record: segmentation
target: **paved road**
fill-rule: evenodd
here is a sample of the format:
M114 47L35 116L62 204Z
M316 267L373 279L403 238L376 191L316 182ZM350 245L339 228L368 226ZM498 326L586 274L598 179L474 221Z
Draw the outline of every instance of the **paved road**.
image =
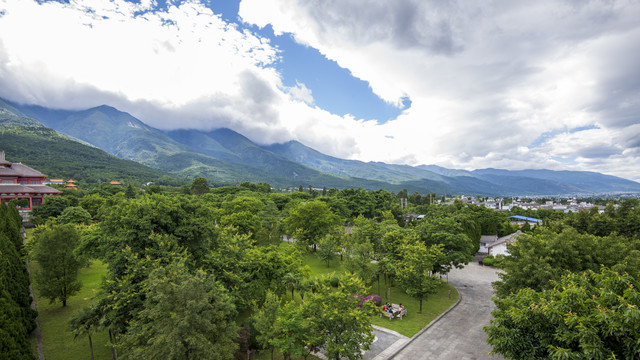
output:
M490 283L499 279L494 269L480 266L474 261L461 270L454 269L449 275L449 283L457 289L462 297L461 302L452 310L393 357L393 359L408 359L412 360L421 359L462 359L493 360L504 359L500 356L489 356L490 347L486 343L486 335L483 330L483 326L488 325L491 318L490 312L495 308L491 298L493 294Z

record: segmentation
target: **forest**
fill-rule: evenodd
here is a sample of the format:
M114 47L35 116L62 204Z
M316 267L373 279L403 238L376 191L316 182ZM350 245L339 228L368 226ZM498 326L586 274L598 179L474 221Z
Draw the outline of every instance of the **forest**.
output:
M507 218L522 211L500 212L456 201L452 205L432 204L433 196L358 189L328 189L275 193L267 183L248 183L212 188L200 177L189 187L85 185L81 190L65 190L61 196L47 198L43 206L32 211L34 226L27 248L16 259L23 259L27 251L39 267L32 279L41 296L64 307L68 298L82 289L76 273L96 260L106 266L105 276L90 305L73 314L65 326L77 336L88 339L87 352L93 353L92 334L107 333L112 358L180 358L245 359L261 353L290 358L307 357L320 350L330 359L358 359L373 341L372 321L380 311L380 303L401 293L416 301L416 313L429 310L422 305L445 286L443 278L450 270L473 261L481 235L509 235L520 229ZM585 210L575 214L547 211L536 213L546 224L525 230L499 265L506 271L495 285L497 309L491 325L485 328L495 352L510 358L521 358L523 349L542 358L582 351L581 338L569 329L556 337L548 326L532 337L532 327L546 312L514 319L514 311L530 308L557 295L557 311L544 320L556 325L565 320L561 312L564 286L582 284L580 297L594 297L593 292L604 291L598 280L614 286L601 303L584 305L584 309L607 309L606 297L621 297L613 311L637 314L636 280L640 264L638 230L640 216L636 200L628 200L616 207L611 203L603 213ZM637 339L638 329L621 320L612 337L622 337L616 350L601 346L601 354L627 355L638 348L622 338ZM329 267L338 263L347 271L316 277L305 260L310 256ZM583 329L589 315L579 313L574 328ZM404 221L408 211L426 215L422 220ZM401 208L399 198L408 198L407 208ZM32 328L26 326L17 334L28 334Z

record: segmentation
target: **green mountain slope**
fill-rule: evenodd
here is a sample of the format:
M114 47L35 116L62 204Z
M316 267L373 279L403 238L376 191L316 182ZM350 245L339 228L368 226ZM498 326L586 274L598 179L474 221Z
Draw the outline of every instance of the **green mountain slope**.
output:
M40 121L44 124L58 131L87 142L111 154L121 158L133 160L149 166L156 165L158 156L175 154L184 151L188 151L186 147L179 144L167 137L163 132L148 126L129 114L118 110L112 107L104 105L81 111L52 110L37 106L27 106L11 104L23 113Z
M55 110L0 101L0 109L23 119L31 117L69 136L79 139L119 157L136 161L187 179L203 176L213 183L231 184L246 181L265 181L275 186L354 187L373 189L385 188L391 191L406 189L411 192L501 196L522 195L548 195L620 192L640 192L640 183L589 172L562 172L546 170L533 170L513 171L489 169L471 171L453 170L431 165L411 166L340 159L326 155L295 141L267 146L259 146L240 134L228 129L219 129L207 132L195 130L178 130L163 132L148 126L131 115L108 106L103 106L81 111Z
M178 184L184 181L176 177L129 160L124 160L108 154L102 150L73 141L53 130L30 118L19 116L5 109L0 109L0 150L5 151L6 158L13 162L21 162L49 176L88 182L92 182L116 180L128 182L145 183L150 181L155 183Z
M289 160L257 145L247 138L240 134L228 129L223 128L207 132L192 130L182 130L168 131L167 135L181 144L189 146L193 151L210 156L223 161L252 167L290 180L306 181L317 184L318 178L327 178L328 174L320 174L323 170L310 167L300 163ZM350 175L333 174L344 177L359 177L356 175Z
M35 117L43 123L63 133L91 144L119 157L136 161L162 171L168 172L189 180L199 176L204 176L213 183L230 184L246 181L257 182L264 181L276 186L287 186L310 185L336 187L356 187L361 186L374 189L387 188L388 184L382 182L331 175L282 158L259 147L241 135L231 131L223 129L208 133L191 132L172 134L186 144L176 141L163 132L148 126L132 116L109 106L102 106L82 111L52 110L36 106L6 103L23 114Z

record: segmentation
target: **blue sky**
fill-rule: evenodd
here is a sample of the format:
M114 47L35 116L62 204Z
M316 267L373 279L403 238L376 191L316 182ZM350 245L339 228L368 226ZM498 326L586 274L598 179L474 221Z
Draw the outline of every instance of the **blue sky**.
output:
M214 12L221 15L223 19L242 28L247 28L269 39L280 51L280 60L274 64L282 76L284 84L288 86L294 86L298 83L303 83L312 93L314 104L335 114L342 115L351 114L357 118L374 119L379 123L384 123L397 117L404 110L411 106L410 98L406 98L399 106L386 102L373 93L367 82L353 76L349 70L340 67L335 61L329 60L316 49L311 47L296 43L290 34L275 35L270 24L263 28L242 22L238 15L239 1L212 1L207 4Z
M450 168L473 169L479 168L589 170L640 180L640 36L640 3L633 0L603 1L542 0L530 3L499 0L484 2L425 0L244 0L229 1L181 0L170 1L84 0L57 1L3 0L0 4L0 96L13 101L65 109L84 109L105 103L128 112L148 124L161 129L186 128L208 130L227 126L261 145L296 140L321 152L343 158L413 165L433 164Z

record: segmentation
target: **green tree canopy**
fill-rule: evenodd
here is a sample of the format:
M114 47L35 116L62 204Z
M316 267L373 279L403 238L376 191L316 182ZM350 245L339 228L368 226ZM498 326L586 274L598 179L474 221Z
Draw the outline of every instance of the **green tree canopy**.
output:
M52 302L57 300L62 302L62 306L66 306L67 299L78 291L82 285L77 278L78 272L82 265L80 260L75 256L74 251L78 246L80 241L80 236L74 224L58 224L50 222L44 227L40 228L34 233L31 257L39 263L39 269L34 275L34 280L37 285L41 295Z
M210 190L209 186L206 179L202 177L197 177L193 182L191 188L191 193L195 195L202 195L209 192Z
M235 340L238 333L238 326L234 323L235 309L227 293L215 280L213 276L201 270L191 273L183 261L178 261L152 271L148 280L148 291L143 308L132 322L124 340L125 346L130 349L132 358L195 359L229 359L233 357L237 347Z
M332 213L326 203L318 200L300 203L290 210L288 217L284 219L283 225L289 235L295 235L297 239L302 245L311 246L315 249L318 242L324 236L335 226L339 224L339 219L336 215Z
M64 210L58 218L58 222L61 224L83 224L87 225L91 223L92 218L90 213L83 208L79 206L71 206L64 209Z
M395 264L396 272L396 277L400 285L406 292L410 296L420 301L419 312L422 313L422 302L428 295L436 293L438 288L442 285L443 281L432 273L434 266L439 258L443 256L442 251L443 245L433 245L428 247L419 241L408 241L401 246L402 259Z
M31 297L29 293L29 279L24 261L21 255L22 249L22 238L19 233L22 220L18 213L12 201L7 208L5 203L0 203L0 357L8 359L34 359L29 340L29 335L35 327L34 319L37 313L31 309Z
M637 359L640 355L640 299L637 280L625 274L620 274L603 268L598 274L591 271L582 273L568 274L554 284L553 288L537 292L531 289L524 289L496 301L497 309L492 312L494 318L485 330L488 335L488 342L493 348L493 352L501 354L510 359Z
M365 294L366 288L362 280L354 276L347 274L341 278L339 287L335 290L325 285L316 292L309 294L303 305L304 318L309 322L309 328L312 334L310 345L317 344L319 339L324 342L325 355L330 359L361 359L363 350L368 350L374 339L373 328L371 324L371 316L377 311L377 307L371 302L362 302L361 298L353 295Z
M525 234L518 236L518 240L508 246L510 255L504 259L503 265L504 273L499 274L501 280L493 285L497 295L503 297L524 288L529 288L535 291L539 291L550 288L552 280L559 280L561 276L569 272L581 272L587 270L598 271L601 266L609 267L618 266L633 274L637 274L640 269L636 268L638 261L630 257L636 255L640 245L637 241L631 241L618 236L597 237L589 234L581 234L571 227L567 227L559 235L546 229L533 235Z

